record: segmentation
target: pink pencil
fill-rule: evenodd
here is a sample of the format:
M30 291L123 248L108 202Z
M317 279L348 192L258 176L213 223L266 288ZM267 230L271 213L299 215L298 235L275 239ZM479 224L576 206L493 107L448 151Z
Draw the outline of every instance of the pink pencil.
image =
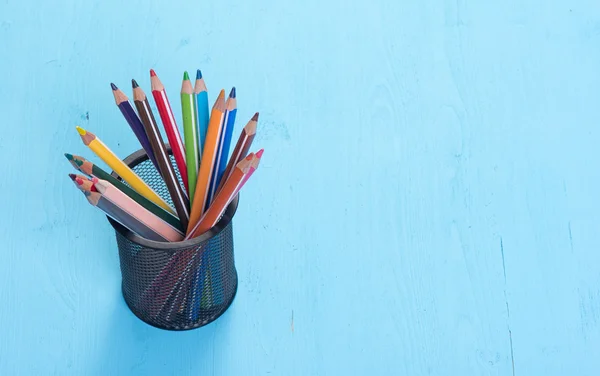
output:
M104 180L93 178L94 186L100 195L102 200L106 202L105 208L112 208L115 213L124 213L119 217L136 219L141 225L140 228L149 229L144 233L152 233L152 238L149 240L158 240L161 238L167 241L174 242L182 240L183 234L178 230L136 202L109 182ZM133 220L128 223L121 223L127 227L131 223L135 223ZM144 236L146 234L142 233L140 235Z

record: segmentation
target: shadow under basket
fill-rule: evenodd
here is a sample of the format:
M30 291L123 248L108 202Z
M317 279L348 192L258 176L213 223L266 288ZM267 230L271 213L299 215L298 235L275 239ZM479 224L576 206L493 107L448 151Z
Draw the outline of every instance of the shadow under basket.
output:
M201 327L215 320L229 308L236 294L238 281L234 261L234 252L232 226L232 219L236 211L239 198L236 197L216 226L206 233L196 238L179 242L160 242L148 240L132 232L112 219L108 218L116 233L122 278L122 290L125 301L132 312L140 319L150 325L167 330L187 330ZM168 190L160 175L144 151L140 150L124 160L154 191L170 204L172 204ZM173 162L178 178L179 172Z

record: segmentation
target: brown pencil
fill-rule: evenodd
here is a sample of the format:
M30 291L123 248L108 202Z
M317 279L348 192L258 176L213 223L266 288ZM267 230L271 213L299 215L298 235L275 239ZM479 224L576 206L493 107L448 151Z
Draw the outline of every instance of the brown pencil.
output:
M252 118L242 130L235 147L232 153L220 183L215 193L216 195L220 191L230 176L235 166L243 159L247 156L256 133L258 117L260 113L256 112Z
M134 102L152 149L156 158L159 167L159 171L167 187L183 228L187 229L189 218L189 200L184 190L179 183L165 146L158 126L146 96L135 80L132 80Z

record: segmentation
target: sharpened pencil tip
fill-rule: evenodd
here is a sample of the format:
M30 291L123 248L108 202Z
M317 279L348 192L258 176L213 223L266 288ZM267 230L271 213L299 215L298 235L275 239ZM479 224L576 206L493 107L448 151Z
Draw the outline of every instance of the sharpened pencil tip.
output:
M82 166L84 162L83 160L75 159L74 163L78 165L77 166L81 167Z
M183 80L190 80L189 76L187 71L184 71L183 78Z
M79 185L82 185L83 183L83 179L77 177L73 180Z
M74 174L68 174L68 175L71 179L72 181L76 181L74 180L78 177Z
M86 130L85 130L82 128L78 126L76 126L76 130L77 130L79 134L83 136L84 135L87 133Z
M202 79L202 73L200 69L197 69L196 79L199 80L197 79Z
M156 74L154 70L152 69L150 69L150 76L156 76Z
M264 150L265 149L260 149L255 155L257 156L255 157L261 158L263 154Z
M131 82L132 82L132 86L134 89L139 87L139 86L135 79L132 79Z
M256 112L252 118L250 119L253 121L258 121L259 116L259 112Z
M112 90L118 90L118 88L114 83L110 83Z
M233 87L230 92L229 97L232 98L236 98L236 89L237 88Z
M68 153L64 153L65 157L69 160L73 160L73 155Z

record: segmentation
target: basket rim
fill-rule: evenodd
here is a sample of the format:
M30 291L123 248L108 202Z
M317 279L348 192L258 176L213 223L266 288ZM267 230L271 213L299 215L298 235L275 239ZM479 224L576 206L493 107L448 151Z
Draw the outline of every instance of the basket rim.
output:
M237 210L239 199L239 193L229 205L222 217L215 226L205 233L197 237L187 240L175 242L162 242L146 239L136 234L111 218L107 216L108 221L113 226L114 230L130 241L146 248L175 251L199 246L221 233L231 222ZM123 162L129 166L133 167L149 159L144 149L140 149L126 157ZM169 145L165 143L168 152L172 151ZM114 171L110 174L117 178L118 176Z

